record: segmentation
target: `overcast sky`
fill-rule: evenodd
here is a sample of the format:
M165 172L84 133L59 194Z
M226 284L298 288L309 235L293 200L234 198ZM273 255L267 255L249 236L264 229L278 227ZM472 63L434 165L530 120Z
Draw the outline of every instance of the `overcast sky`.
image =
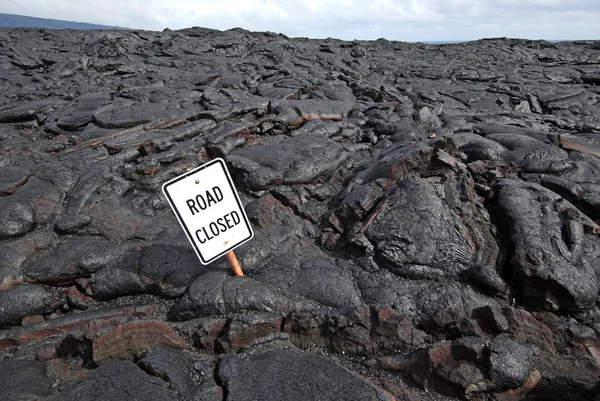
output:
M407 41L437 41L468 40L500 36L536 39L600 39L600 0L342 0L105 0L1 0L0 13L6 13L151 30L176 29L194 26L222 29L241 27L249 30L279 32L293 37L302 36L314 38L332 37L349 40L382 38Z

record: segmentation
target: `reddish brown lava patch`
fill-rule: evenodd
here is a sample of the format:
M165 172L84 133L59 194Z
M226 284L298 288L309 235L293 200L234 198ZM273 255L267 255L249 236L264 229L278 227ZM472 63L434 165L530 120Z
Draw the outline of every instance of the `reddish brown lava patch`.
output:
M560 140L560 144L563 149L572 150L578 151L583 153L592 155L598 157L600 157L600 153L594 151L589 149L583 145L576 143L568 141L568 140L561 137Z
M117 328L105 335L95 340L93 346L93 357L96 363L101 363L109 360L122 359L130 359L139 352L153 346L182 349L186 347L186 343L170 328L165 324L158 321L139 321L125 324Z

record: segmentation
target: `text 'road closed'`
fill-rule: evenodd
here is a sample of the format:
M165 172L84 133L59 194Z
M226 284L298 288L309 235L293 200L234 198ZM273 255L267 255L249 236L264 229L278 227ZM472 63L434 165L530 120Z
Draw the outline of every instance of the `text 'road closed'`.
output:
M207 264L252 238L253 233L230 176L222 159L216 159L196 169L171 180L163 185L163 191L195 251L203 264Z

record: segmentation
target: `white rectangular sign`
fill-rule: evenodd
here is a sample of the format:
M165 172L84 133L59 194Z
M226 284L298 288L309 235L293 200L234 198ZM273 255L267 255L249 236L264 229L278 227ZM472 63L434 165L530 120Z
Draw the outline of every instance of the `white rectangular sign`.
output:
M165 183L162 188L163 192L197 254L202 264L208 264L252 238L253 232L224 161L219 158L211 161L191 171L177 177Z

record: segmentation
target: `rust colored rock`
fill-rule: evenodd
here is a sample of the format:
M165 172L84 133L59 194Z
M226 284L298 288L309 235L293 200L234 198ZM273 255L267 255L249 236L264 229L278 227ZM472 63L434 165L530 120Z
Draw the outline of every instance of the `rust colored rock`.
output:
M425 318L420 325L427 333L431 335L434 341L439 341L447 339L454 339L463 336L475 336L484 337L485 333L480 328L477 321L466 316L465 311L450 309L440 311Z
M509 307L505 307L503 311L508 323L508 328L507 332L501 335L524 343L533 344L546 351L555 351L555 346L553 336L551 330L541 322L536 319L528 312L524 310Z
M340 353L361 354L370 354L375 350L371 341L371 312L369 306L359 306L339 314L334 313L330 314L328 321L328 330L331 335L330 340L330 348L336 352Z
M460 361L452 360L442 363L436 370L434 375L430 380L430 385L436 390L446 394L461 398L465 396L466 391L471 384L483 382L485 378L482 372L472 363L465 361Z
M28 170L16 167L3 167L3 172L2 177L0 180L0 196L4 196L11 195L16 192L18 188L19 188L26 184L31 174Z
M256 339L272 333L280 333L283 320L283 316L270 314L250 314L234 317L229 325L224 332L222 337L218 339L216 345L218 350L228 353L235 352L244 347L250 344Z
M425 387L450 396L470 399L482 393L488 396L490 391L505 392L511 389L521 389L528 384L537 361L538 350L535 346L523 344L511 340L499 339L487 340L475 337L464 337L458 340L451 342L444 341L433 345L425 349L415 351L409 355L407 364L397 364L404 371L410 373L415 381Z
M600 158L600 148L595 141L586 138L573 135L564 134L559 136L559 140L560 146L564 149L577 151L583 153L592 155Z
M25 316L22 320L20 325L25 326L41 322L45 321L44 317L40 315L33 315L29 316Z
M332 232L328 231L324 232L321 238L321 245L326 248L329 249L334 249L337 245L337 244L341 237L340 235Z
M50 346L43 348L37 352L36 356L36 360L43 361L47 361L55 359L58 357L56 347L52 346Z
M0 283L0 292L12 288L16 287L23 284L23 280L13 280L9 278L5 278L3 282Z
M442 342L435 345L430 348L428 354L429 358L429 362L433 368L437 368L441 364L451 358L452 343L448 342Z
M222 333L226 326L228 320L224 318L200 318L181 323L177 323L172 326L177 330L177 332L196 348L212 353L215 352L215 343L217 339Z
M291 312L286 317L284 327L284 332L288 334L291 342L298 347L302 349L307 349L313 346L324 347L327 345L327 318L324 314L320 314L308 312Z
M181 349L186 348L186 344L173 330L163 323L156 321L139 321L125 324L115 329L109 333L95 340L93 346L93 358L96 363L102 363L110 360L123 359L129 359L139 352L153 346L158 346Z
M369 354L373 352L369 330L364 327L356 325L358 326L352 326L346 327L332 336L330 344L330 348L335 352L339 353L362 354L368 353Z
M147 305L143 306L138 306L126 307L122 309L123 315L130 317L142 318L151 316L159 309L159 305Z
M514 163L505 161L479 160L468 164L468 170L477 177L481 178L485 181L491 181L500 178L509 178L517 176L518 166Z
M387 371L396 372L410 372L411 367L409 362L404 356L400 355L387 355L383 356L380 356L369 359L363 362L363 365L373 369L379 369Z
M61 359L55 359L48 362L48 370L55 379L60 383L64 383L71 380L80 380L86 377L88 370L73 366L67 362Z
M94 339L102 336L134 318L147 318L155 313L157 306L153 305L127 307L120 309L112 309L98 310L66 315L55 319L33 324L26 327L15 327L9 330L0 331L0 350L19 345L40 343L52 337L54 342L59 343L65 336L70 335L77 338L84 338Z
M85 291L86 295L92 296L93 292L90 278L79 278L75 280Z
M489 341L478 337L463 337L453 342L452 354L454 358L471 362L477 364L482 365L486 363L486 359L489 359L489 351L488 349Z
M442 341L431 346L425 349L422 349L412 352L409 357L409 361L411 368L411 372L412 378L417 382L428 388L429 384L429 380L432 372L445 362L453 359L452 352L453 344L449 341Z
M588 339L584 340L585 346L589 353L595 360L600 367L600 342L596 340L591 339L587 340Z
M72 286L65 289L65 293L67 297L67 301L70 306L76 309L84 310L88 308L89 299L85 296L78 290L76 286Z
M407 351L415 348L428 342L429 336L424 332L414 327L413 321L409 317L400 315L392 308L380 306L374 306L373 313L376 322L371 329L371 334L379 349L387 351Z
M83 338L94 339L104 335L134 318L150 317L156 310L156 305L146 305L121 308L90 311L74 314L64 315L58 318L37 323L24 327L15 327L8 330L0 331L0 350L7 349L23 345L34 345L43 342L58 345L66 336L70 335L76 338Z

